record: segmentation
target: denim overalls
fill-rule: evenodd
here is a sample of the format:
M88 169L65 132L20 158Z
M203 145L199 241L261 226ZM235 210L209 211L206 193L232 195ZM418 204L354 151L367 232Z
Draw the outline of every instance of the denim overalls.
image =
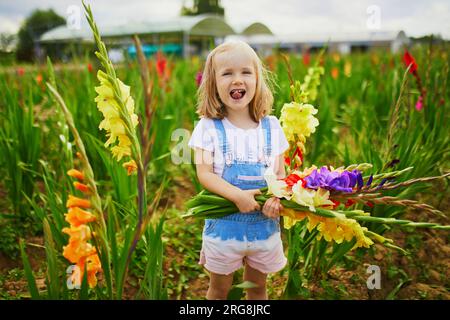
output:
M264 171L270 166L271 144L271 140L270 121L268 117L261 118L265 142L263 149L264 158L259 162L239 161L234 159L228 142L222 120L214 119L214 123L218 134L220 149L222 151L225 162L222 178L233 185L245 190L252 189L259 189L267 186L264 176ZM260 210L248 213L236 213L217 219L206 219L203 235L212 238L219 238L225 240L233 239L241 242L245 241L250 249L252 242L259 240L266 240L275 233L280 231L279 223L278 219L273 219L266 217Z

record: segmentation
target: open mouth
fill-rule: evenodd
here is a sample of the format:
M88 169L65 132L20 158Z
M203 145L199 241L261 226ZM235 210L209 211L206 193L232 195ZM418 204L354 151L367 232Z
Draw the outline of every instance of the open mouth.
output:
M234 89L230 91L230 95L233 99L238 100L243 98L246 92L244 89Z

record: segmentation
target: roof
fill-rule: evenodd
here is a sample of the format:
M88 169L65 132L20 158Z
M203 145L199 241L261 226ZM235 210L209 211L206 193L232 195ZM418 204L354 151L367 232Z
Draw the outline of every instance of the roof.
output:
M239 32L241 34L245 36L256 35L264 34L267 35L273 35L272 31L265 25L259 22L256 22L249 25L245 28Z
M176 33L187 33L191 35L222 36L230 35L236 33L230 25L226 23L224 19L218 16L208 15L200 15L198 16L185 16L163 21L139 22L124 23L119 25L99 27L102 37L109 38L127 36L147 34ZM86 23L79 29L71 29L66 26L61 26L53 29L45 33L41 36L41 42L50 42L78 40L87 41L93 41L92 32Z
M167 20L156 20L145 22L133 22L110 26L100 26L99 28L103 38L115 38L135 35L133 34L144 35L171 33L186 33L190 35L210 36L221 37L238 33L247 35L262 34L272 34L269 28L265 25L259 22L253 23L244 28L240 29L236 33L236 29L232 27L220 16L206 14L195 16L184 16ZM93 42L93 37L92 32L87 23L83 23L80 29L69 29L66 25L55 28L43 34L40 39L41 42L60 42L77 40Z
M272 44L277 43L281 44L286 43L294 44L296 43L300 44L301 43L313 45L322 45L326 43L342 43L359 44L379 42L406 41L408 38L403 31L397 32L386 32L379 31L375 32L355 33L338 33L320 34L316 33L274 36L272 35L255 35L246 37L247 42L255 44Z

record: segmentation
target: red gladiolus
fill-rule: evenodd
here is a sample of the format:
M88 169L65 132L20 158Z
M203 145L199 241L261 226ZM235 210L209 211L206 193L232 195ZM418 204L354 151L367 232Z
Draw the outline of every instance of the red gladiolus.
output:
M156 70L159 78L161 78L165 75L165 71L167 63L167 61L163 54L160 52L158 52L156 56Z
M299 180L302 180L302 186L304 182L304 181L301 177L295 174L290 174L289 176L284 179L284 180L289 187L291 187L296 184Z
M294 156L299 156L300 159L303 163L303 156L300 148L298 146L295 151L293 156L296 157Z
M22 67L18 67L16 71L18 72L16 73L20 76L23 76L25 73L25 69Z
M290 167L291 163L290 157L288 156L287 156L283 159L285 160L285 164Z
M372 202L368 201L367 203L366 201L366 205L370 207L373 207L374 206Z
M302 58L303 62L304 65L307 66L310 64L310 56L309 52L305 52L307 53L303 54Z
M409 70L410 73L415 74L417 71L418 66L413 57L410 53L406 50L403 57L403 60L407 68L411 65L411 66Z
M336 200L330 199L334 204L333 209L336 209L340 204L340 202Z
M345 202L345 207L349 207L356 203L356 201L351 199L348 199L346 203Z

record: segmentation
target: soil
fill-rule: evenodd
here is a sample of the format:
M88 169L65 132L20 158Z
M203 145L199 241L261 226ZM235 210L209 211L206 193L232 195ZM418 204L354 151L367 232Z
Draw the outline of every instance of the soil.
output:
M312 299L403 299L450 299L450 248L448 232L440 230L422 229L407 231L395 228L388 232L383 236L393 239L395 244L410 251L410 255L406 256L396 251L376 244L372 254L366 254L362 259L354 257L358 264L346 269L340 266L331 269L326 280L329 286L339 293L331 297L319 283L313 283L308 286ZM29 298L26 279L23 275L14 275L12 271L22 269L21 259L14 260L0 252L0 299L8 299ZM42 237L31 237L26 240L27 245L26 249L32 268L35 272L39 290L45 288L44 274L45 270L45 254ZM184 202L195 193L193 185L189 181L189 176L173 181L174 190L169 193L176 196L171 199L165 199L161 200L161 206L165 207L167 203L180 211L184 210ZM182 299L190 298L203 299L208 288L208 278L204 276L188 280L187 287L181 294ZM280 299L287 277L285 271L268 277L269 299ZM415 210L408 210L403 218L415 221L432 221L442 224L450 225L450 219ZM183 254L170 246L165 247L164 273L167 274L169 267L173 262L182 266L184 259ZM368 289L366 283L368 275L367 270L368 265L376 265L380 267L381 275L381 289ZM124 294L124 299L132 299L137 292L136 285L139 280L130 275ZM427 196L422 201L432 205L444 212L448 211L450 199L446 198L440 204L434 203L432 197ZM180 275L172 272L175 283ZM174 299L174 295L168 298ZM351 252L350 257L355 255Z

